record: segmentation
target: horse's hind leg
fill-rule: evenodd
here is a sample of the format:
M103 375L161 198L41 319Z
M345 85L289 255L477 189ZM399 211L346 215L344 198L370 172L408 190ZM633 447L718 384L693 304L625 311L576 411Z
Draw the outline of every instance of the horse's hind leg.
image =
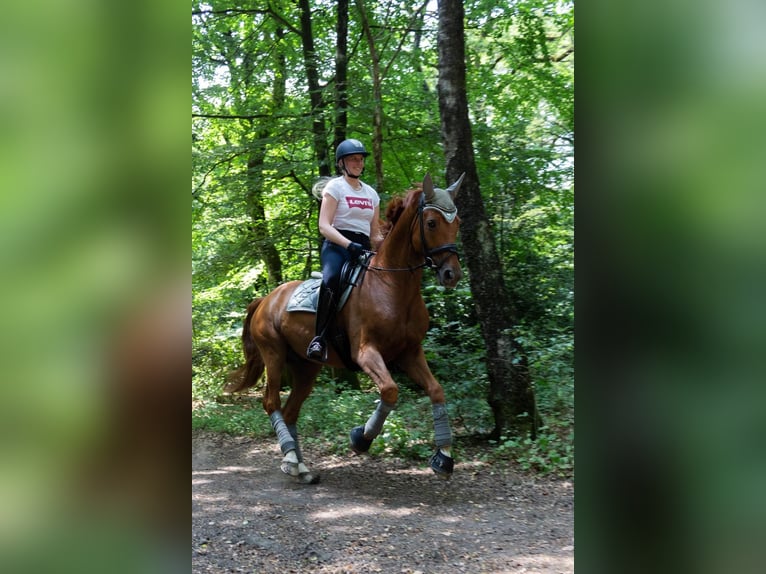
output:
M280 393L282 382L282 369L285 359L285 350L264 349L262 353L266 369L266 386L263 398L263 406L277 436L278 443L286 461L297 461L296 451L298 447L297 442L293 437L283 417Z
M319 474L311 471L305 463L300 447L297 428L297 420L303 403L312 391L317 374L321 369L321 365L307 362L302 362L289 365L292 376L292 389L285 405L283 413L285 425L295 444L294 456L285 456L281 467L282 471L289 475L298 477L299 481L305 484L314 484L319 482L320 478Z

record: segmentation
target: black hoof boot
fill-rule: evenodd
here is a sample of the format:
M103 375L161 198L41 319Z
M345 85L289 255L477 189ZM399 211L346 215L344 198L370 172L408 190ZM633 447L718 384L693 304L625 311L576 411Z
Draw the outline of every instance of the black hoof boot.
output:
M440 449L437 449L430 459L430 466L439 478L446 480L450 478L453 472L454 466L454 459L442 453Z
M364 426L360 426L353 428L350 434L350 445L352 450L357 454L366 453L370 447L373 439L368 439L364 437Z

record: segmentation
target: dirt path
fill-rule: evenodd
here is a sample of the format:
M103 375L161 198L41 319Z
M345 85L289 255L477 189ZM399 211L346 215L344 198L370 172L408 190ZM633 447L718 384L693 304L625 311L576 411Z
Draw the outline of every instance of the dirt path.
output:
M329 456L304 447L305 457L321 475L320 485L300 485L279 471L280 452L275 442L195 431L192 437L192 561L194 573L227 573L284 574L296 572L411 573L461 572L480 573L573 573L573 487L570 481L541 480L520 476L507 469L482 463L458 462L450 482L439 481L424 463L418 465L386 457Z

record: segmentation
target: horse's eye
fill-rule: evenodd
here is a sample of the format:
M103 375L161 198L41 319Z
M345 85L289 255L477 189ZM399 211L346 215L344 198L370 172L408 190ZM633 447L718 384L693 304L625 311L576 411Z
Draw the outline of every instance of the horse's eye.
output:
M431 219L427 221L427 224L430 230L436 228L436 221L432 219Z

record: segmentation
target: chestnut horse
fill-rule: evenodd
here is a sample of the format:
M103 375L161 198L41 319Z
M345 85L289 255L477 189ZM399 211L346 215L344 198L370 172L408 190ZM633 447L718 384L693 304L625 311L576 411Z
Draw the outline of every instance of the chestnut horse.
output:
M450 478L454 463L450 451L452 436L442 387L429 370L421 343L428 329L429 317L420 289L423 269L428 266L435 271L441 285L453 289L462 275L455 242L460 221L454 202L464 176L446 190L434 188L430 175L426 175L421 189L411 190L405 198L394 198L387 207L387 233L373 257L365 264L367 271L336 317L336 326L347 334L352 359L377 385L380 395L379 405L364 425L355 427L350 433L351 447L357 454L367 451L398 399L398 388L386 365L396 365L424 389L432 404L436 448L429 465L440 478ZM242 335L246 364L232 373L227 391L236 392L253 387L266 369L266 386L262 404L271 421L284 456L281 469L306 484L318 482L319 476L305 465L298 442L297 423L301 406L311 392L317 376L323 366L344 367L343 359L334 347L330 346L326 364L306 359L306 348L314 335L315 317L313 313L286 310L289 299L301 282L294 281L281 285L265 297L254 300L248 307ZM280 397L282 374L285 367L291 375L291 391L283 407Z

